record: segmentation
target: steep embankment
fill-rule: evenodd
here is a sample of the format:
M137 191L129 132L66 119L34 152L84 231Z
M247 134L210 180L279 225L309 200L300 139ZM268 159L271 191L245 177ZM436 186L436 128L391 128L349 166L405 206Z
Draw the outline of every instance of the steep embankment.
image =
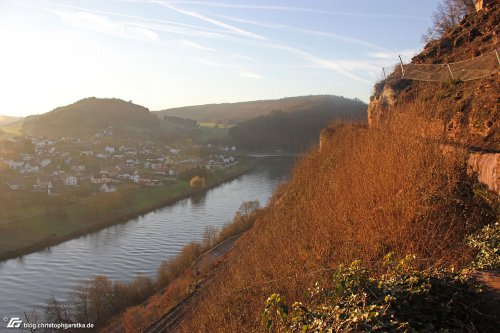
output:
M500 124L499 120L500 100L500 77L498 73L500 66L500 59L494 51L498 49L500 28L500 12L498 2L493 2L480 12L467 15L460 24L442 38L429 43L421 53L412 59L412 65L433 64L436 71L441 68L442 82L429 82L401 79L401 72L399 68L386 79L377 84L368 109L368 118L370 125L375 127L399 110L418 106L422 114L431 119L435 132L439 135L443 134L447 144L462 147L474 153L469 157L469 172L478 174L480 180L490 189L500 194ZM448 70L445 63L456 63L449 68L459 77L465 72L470 78L481 77L467 81L453 80L450 76L447 80ZM482 77L487 71L495 74ZM430 69L424 66L423 71Z
M415 286L423 281L422 289L414 290L410 281L407 292L430 297L414 298L408 303L421 307L402 313L405 304L391 301L390 293L385 296L385 304L391 303L391 317L403 324L398 332L410 327L432 331L443 329L460 332L473 328L488 332L483 324L493 318L477 316L471 298L456 299L453 287L449 297L436 297L449 280L434 276L430 281L439 282L435 288L420 271L453 266L460 268L468 265L477 252L467 244L467 238L485 225L494 223L498 217L497 195L487 196L474 179L468 176L465 167L471 147L480 150L498 150L498 76L467 82L425 83L399 79L394 75L377 85L369 110L371 128L353 125L337 125L323 132L321 150L312 152L300 162L294 171L290 182L279 189L252 229L241 239L207 285L200 300L185 317L179 332L265 332L270 322L261 323L264 306L270 294L279 293L281 297L270 300L276 305L268 315L293 326L282 298L305 302L319 294L318 311L326 311L337 292L346 288L358 295L361 289L356 289L367 274L375 276L390 270L382 265L382 258L389 252L399 259L410 253L416 256ZM444 59L459 60L466 53L467 45L477 45L478 52L492 50L496 45L498 9L494 7L466 18L461 26L440 40L429 45L414 61L440 62ZM361 320L369 324L373 313L361 318L356 317L356 311L364 311L369 295L349 298L353 303L341 309L355 309L354 313L337 310L334 322ZM348 276L342 281L334 268L358 259L371 271ZM461 130L451 134L450 125L455 117L460 117ZM329 294L319 289L308 289L317 281L332 288ZM467 37L471 39L449 47L450 40ZM335 280L350 285L332 284L332 273ZM309 326L295 326L297 332ZM473 298L480 300L482 294L474 294ZM380 325L377 331L389 331ZM368 288L367 293L378 292Z
M397 70L386 79L377 84L369 106L368 115L370 124L375 125L398 109L404 110L405 106L418 104L424 113L436 120L438 125L450 142L461 144L485 150L500 150L500 144L499 101L500 81L499 75L491 75L481 79L466 81L457 81L450 78L439 83L401 79L401 71L396 66ZM498 48L499 38L500 10L497 2L479 12L466 16L460 24L442 38L426 45L423 51L412 59L412 64L443 64L476 59L480 59L481 55L491 54L491 59L495 60L495 56L492 52ZM479 76L486 66L498 67L498 60L491 63L480 63L464 64L463 70L470 71L472 77ZM435 103L440 105L439 111L434 107ZM446 65L441 65L445 73L447 72Z

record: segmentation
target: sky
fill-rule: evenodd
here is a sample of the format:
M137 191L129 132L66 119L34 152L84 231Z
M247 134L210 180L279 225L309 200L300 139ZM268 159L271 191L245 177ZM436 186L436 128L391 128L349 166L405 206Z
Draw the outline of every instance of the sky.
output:
M304 95L331 94L368 101L374 83L382 77L382 67L396 64L400 54L405 62L422 49L421 36L431 24L430 18L437 5L437 0L312 0L304 1L221 0L197 1L125 0L0 0L0 114L14 116L40 114L87 97L119 98L142 105L153 111L174 107L202 104L270 99Z

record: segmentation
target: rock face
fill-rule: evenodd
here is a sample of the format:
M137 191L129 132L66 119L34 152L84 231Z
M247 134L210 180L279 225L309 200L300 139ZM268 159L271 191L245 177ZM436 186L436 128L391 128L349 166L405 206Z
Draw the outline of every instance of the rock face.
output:
M492 150L496 151L500 150L500 123L498 119L500 104L500 75L496 74L480 79L468 81L428 82L400 79L400 72L393 72L387 79L377 83L368 108L368 116L370 127L375 126L393 112L403 112L411 107L416 107L436 118L441 120L445 125L445 136L450 142L479 149ZM473 59L484 54L493 54L493 50L498 50L498 37L500 22L500 4L496 1L487 4L480 12L470 14L464 18L461 24L440 39L428 43L423 51L412 59L412 64L441 64ZM495 67L494 63L488 65Z
M384 80L376 84L368 108L368 121L370 127L375 127L393 114L411 110L432 120L435 138L444 138L450 146L460 146L475 152L470 155L468 166L469 174L476 174L479 181L496 193L500 194L499 174L500 130L499 112L500 106L500 58L497 74L470 81L429 82L401 79L401 72L394 71ZM459 25L442 37L427 44L422 52L412 59L412 64L442 64L474 59L484 54L490 54L499 49L498 35L500 31L500 5L498 1L485 1L481 10L466 16ZM495 63L488 63L494 73Z
M469 175L477 174L478 180L482 183L486 185L491 191L495 192L500 195L500 153L488 153L484 154L480 153L474 153L470 155L468 163L468 171Z
M394 89L390 86L384 86L381 93L377 95L372 96L368 108L368 123L370 127L376 126L376 125L381 119L382 114L390 108L394 106L396 98L396 93Z

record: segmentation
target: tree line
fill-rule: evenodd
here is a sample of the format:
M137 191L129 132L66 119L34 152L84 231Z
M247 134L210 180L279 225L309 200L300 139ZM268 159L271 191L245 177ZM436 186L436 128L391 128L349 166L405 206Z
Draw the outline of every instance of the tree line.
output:
M293 112L285 112L281 110L274 110L270 114L256 117L239 123L230 129L229 133L237 146L246 149L254 151L276 150L299 151L303 151L319 141L319 136L322 129L326 127L333 121L337 119L346 120L364 121L366 117L366 104L358 100L351 100L340 97L336 97L331 103L314 105L302 110Z

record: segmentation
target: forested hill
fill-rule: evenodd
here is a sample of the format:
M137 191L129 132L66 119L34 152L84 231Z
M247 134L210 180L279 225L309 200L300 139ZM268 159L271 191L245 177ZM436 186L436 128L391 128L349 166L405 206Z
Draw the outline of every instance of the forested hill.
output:
M344 98L330 95L316 95L312 96L289 97L276 100L267 100L231 103L212 104L175 108L152 112L160 117L165 115L174 116L195 120L199 122L207 122L230 125L259 116L268 114L274 110L279 110L285 112L289 112L300 111L322 106L324 107L336 105L339 100L345 100Z
M90 97L76 102L70 105L57 108L45 114L25 118L21 127L21 131L26 134L35 135L42 135L51 137L72 135L70 136L93 134L97 132L102 131L109 127L124 127L155 128L159 127L159 119L156 117L145 107L118 99L105 99Z
M258 116L254 118L240 122L230 129L229 133L237 146L245 149L262 151L263 150L273 150L302 151L308 148L312 144L317 143L320 132L323 128L327 126L333 121L337 120L363 122L366 120L366 111L367 105L358 100L352 100L340 97L331 96L322 103L314 103L306 107L299 111L291 112L285 112L282 110L273 110L269 114Z

